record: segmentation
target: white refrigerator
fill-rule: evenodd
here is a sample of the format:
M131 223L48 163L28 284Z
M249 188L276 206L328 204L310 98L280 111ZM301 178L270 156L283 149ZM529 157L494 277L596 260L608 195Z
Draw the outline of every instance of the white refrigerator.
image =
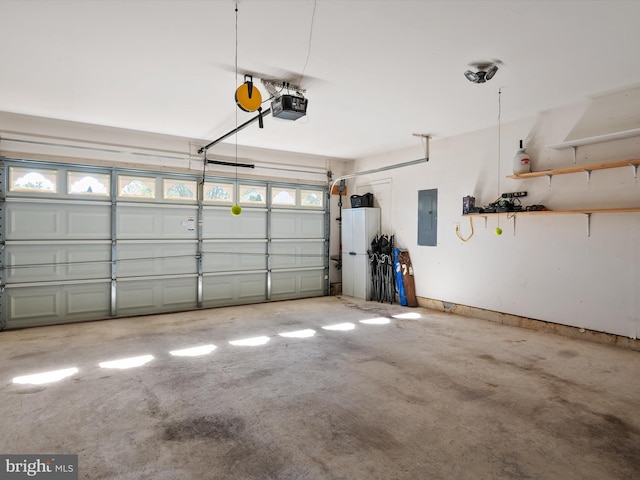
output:
M371 300L371 268L367 251L371 249L371 243L375 236L380 234L380 208L350 208L342 211L342 294L367 300Z

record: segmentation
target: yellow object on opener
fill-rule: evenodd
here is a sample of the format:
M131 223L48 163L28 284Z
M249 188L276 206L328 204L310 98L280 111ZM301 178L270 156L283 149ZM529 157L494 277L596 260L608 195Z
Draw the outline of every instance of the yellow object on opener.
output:
M253 80L251 75L245 75L245 82L235 91L235 99L239 108L247 112L251 112L259 110L261 106L262 100L261 94L257 87L253 86Z

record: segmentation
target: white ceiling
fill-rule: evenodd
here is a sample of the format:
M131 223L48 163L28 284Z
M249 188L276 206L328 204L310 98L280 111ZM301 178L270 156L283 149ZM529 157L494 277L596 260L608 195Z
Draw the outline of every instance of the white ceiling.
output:
M295 122L266 117L264 130L254 124L239 133L237 142L244 145L342 158L357 158L417 144L413 133L428 133L439 139L497 124L498 89L502 88L502 122L531 116L550 108L575 103L592 96L640 84L640 1L540 1L435 1L241 0L238 4L238 70L254 72L254 81L263 75L302 84L309 102L308 116ZM214 140L255 115L237 110L234 100L235 89L244 79L235 75L235 1L175 1L127 0L118 1L0 0L0 110L210 140ZM462 75L470 62L496 59L502 62L496 76L486 84L472 84ZM264 99L268 92L259 84Z

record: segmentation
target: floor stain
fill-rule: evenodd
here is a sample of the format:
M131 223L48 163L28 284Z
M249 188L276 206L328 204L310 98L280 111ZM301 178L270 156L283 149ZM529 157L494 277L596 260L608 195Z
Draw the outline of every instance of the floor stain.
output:
M488 361L496 365L500 365L512 367L520 370L532 372L542 379L547 381L572 387L577 387L589 389L588 385L583 385L571 380L554 374L532 364L524 365L511 361L498 360L490 354L482 354L477 356L479 358Z
M332 454L347 455L365 451L375 451L388 453L401 447L401 445L389 431L381 427L344 410L336 410L318 416L315 421L317 434L326 442L326 446Z
M479 355L478 358L489 361L495 362L497 360L492 355L488 354L481 354L483 355Z
M562 350L558 351L558 356L562 357L567 359L572 358L579 356L578 352L577 352L573 350Z
M171 441L184 441L196 439L210 439L220 441L236 440L245 428L245 423L242 418L230 416L204 416L202 417L191 418L166 424L164 428L164 440Z
M161 416L166 417L166 413L162 412L160 401L157 395L147 387L145 385L144 389L145 393L145 401L151 417L157 417Z
M455 391L455 395L462 401L475 401L482 400L494 394L495 388L487 388L487 386L480 389L473 388L458 384L453 384Z
M640 435L640 429L636 428L617 416L609 414L595 414L600 417L617 433L620 438L628 438L632 435Z
M541 428L556 437L580 444L585 454L590 452L594 455L600 455L611 459L611 464L622 471L640 471L640 429L617 416L594 411L589 405L571 401L557 396L549 399L559 405L552 418L547 417L547 420L540 424ZM612 478L626 478L623 474L616 476L614 471ZM563 410L572 414L563 413Z
M40 357L50 352L30 352L28 353L24 353L16 355L9 357L8 361L16 361L35 358L36 357Z

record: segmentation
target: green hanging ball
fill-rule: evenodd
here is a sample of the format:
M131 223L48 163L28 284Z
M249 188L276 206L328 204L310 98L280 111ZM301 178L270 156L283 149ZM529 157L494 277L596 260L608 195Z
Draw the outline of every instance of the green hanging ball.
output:
M499 227L498 226L495 230L495 234L497 235L501 235L502 233L502 229Z
M238 205L236 204L231 207L231 214L235 216L239 216L241 214L242 210L242 208Z

